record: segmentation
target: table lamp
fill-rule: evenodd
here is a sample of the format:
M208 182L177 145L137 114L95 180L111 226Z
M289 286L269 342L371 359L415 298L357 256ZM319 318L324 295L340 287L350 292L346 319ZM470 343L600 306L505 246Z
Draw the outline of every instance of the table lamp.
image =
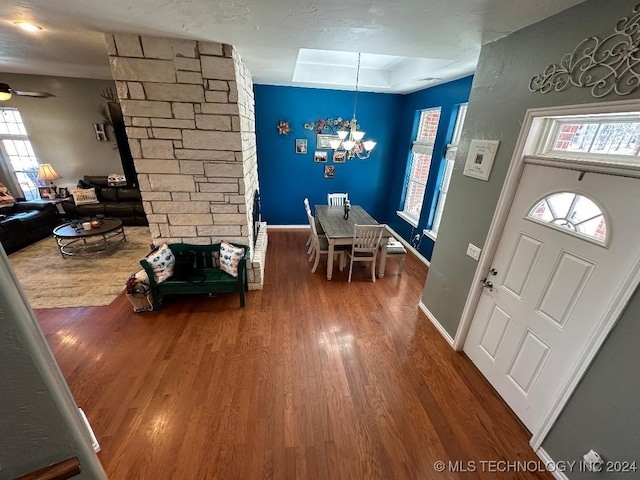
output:
M38 172L37 179L41 181L48 181L50 182L49 186L55 194L56 190L57 192L57 188L53 182L53 180L62 178L53 168L50 164L41 164L38 168Z

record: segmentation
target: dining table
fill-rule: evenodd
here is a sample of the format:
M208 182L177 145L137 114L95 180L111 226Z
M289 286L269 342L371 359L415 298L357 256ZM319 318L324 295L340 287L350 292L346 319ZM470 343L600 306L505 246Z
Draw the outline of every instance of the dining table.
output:
M353 245L354 225L380 225L377 221L359 205L351 205L347 218L345 218L345 211L343 206L315 205L316 216L323 229L328 241L327 270L327 279L331 281L333 270L333 260L335 247L339 245ZM391 235L387 229L384 229L380 245L381 250L378 265L378 278L383 278L386 263L387 249L387 242Z

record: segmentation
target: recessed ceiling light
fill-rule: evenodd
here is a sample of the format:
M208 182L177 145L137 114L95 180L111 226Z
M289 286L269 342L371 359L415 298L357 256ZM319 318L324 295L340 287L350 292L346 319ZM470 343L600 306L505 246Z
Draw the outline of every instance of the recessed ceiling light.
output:
M43 29L39 26L28 22L17 21L19 22L14 22L15 25L21 28L26 31L33 32L38 31Z

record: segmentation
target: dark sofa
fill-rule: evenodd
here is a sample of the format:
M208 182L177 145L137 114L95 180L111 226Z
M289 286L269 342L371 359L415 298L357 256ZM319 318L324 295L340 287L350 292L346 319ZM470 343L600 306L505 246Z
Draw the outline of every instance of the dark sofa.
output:
M86 186L95 187L97 197L100 203L75 206L73 198L65 200L61 204L68 219L74 219L88 217L94 217L99 214L120 219L125 226L147 226L148 222L143 207L141 195L138 189L125 186L115 187L108 186L108 176L84 176L80 184Z
M26 201L24 202L17 202L13 205L0 208L0 241L6 252L10 253L41 239L51 235L53 228L62 222L55 205L37 201Z

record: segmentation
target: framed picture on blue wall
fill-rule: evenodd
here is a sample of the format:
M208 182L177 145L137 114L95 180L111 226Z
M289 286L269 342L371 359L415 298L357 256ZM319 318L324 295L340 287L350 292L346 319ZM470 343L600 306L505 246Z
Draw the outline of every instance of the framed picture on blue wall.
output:
M334 151L333 156L333 162L336 163L345 163L346 157L346 151Z
M332 148L331 145L331 141L334 140L340 141L340 137L338 135L326 134L317 134L317 144L316 148L321 149L328 149Z
M307 152L307 139L295 139L295 152L298 154L306 154Z
M319 162L326 163L328 159L328 152L326 151L315 151L314 154L314 162Z
M325 165L324 168L324 178L331 179L333 179L335 175L335 166L333 165Z

